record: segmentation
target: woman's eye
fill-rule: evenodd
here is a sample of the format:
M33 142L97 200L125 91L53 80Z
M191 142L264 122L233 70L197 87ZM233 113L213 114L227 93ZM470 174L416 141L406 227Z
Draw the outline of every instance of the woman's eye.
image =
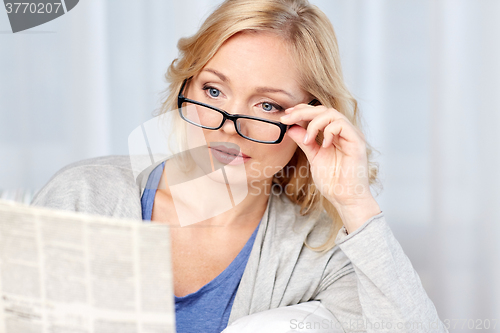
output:
M220 96L221 95L221 91L218 89L208 85L209 84L205 84L202 86L202 90L204 90L207 95L212 98L216 98Z
M266 111L272 111L273 107L274 106L269 103L265 102L263 103L262 104L262 108Z
M218 97L220 95L220 91L218 89L214 88L209 88L208 90L211 97Z
M274 104L267 102L262 102L261 105L262 109L267 112L275 112L282 111L283 109L282 107L276 104Z

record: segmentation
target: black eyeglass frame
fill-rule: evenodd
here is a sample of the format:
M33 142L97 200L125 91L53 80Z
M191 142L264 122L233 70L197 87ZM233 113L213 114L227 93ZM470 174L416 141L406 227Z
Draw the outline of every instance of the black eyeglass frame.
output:
M286 125L280 122L257 117L238 114L233 115L223 110L213 106L200 102L190 99L184 96L183 92L188 80L192 78L186 78L183 82L178 95L178 101L177 101L179 113L182 119L193 125L203 128L213 130L217 130L221 128L228 119L232 121L234 125L235 129L238 134L244 138L254 142L262 143L267 144L279 144L283 139L286 132L292 125ZM280 128L280 135L278 139L274 141L263 141L251 138L244 135L240 132L235 122L240 118L255 120L264 122L276 125ZM186 118L182 113L182 103L188 102L193 104L198 105L211 109L220 113L223 115L223 119L218 127L210 127L195 123ZM307 104L312 105L318 102L315 98Z

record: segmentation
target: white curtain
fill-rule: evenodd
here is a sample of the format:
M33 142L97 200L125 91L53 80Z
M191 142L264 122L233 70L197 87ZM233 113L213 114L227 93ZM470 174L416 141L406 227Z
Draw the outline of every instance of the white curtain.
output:
M341 52L346 81L360 103L368 138L381 153L378 157L384 189L377 198L401 244L412 261L441 317L460 326L467 320L466 325L484 326L484 320L500 319L500 241L500 213L497 207L500 200L500 80L500 0L311 0L329 16L336 30ZM111 0L81 0L75 9L58 19L23 33L11 34L6 14L0 13L0 189L37 189L47 182L51 175L68 163L90 157L112 154L127 154L127 137L132 130L146 120L159 105L160 93L165 87L162 75L175 56L177 39L195 32L202 20L221 1Z

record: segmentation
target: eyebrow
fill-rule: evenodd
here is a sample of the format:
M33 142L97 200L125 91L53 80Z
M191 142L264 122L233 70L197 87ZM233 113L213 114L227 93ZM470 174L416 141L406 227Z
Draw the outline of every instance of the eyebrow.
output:
M231 82L230 81L225 75L218 71L210 68L205 68L204 71L207 71L212 73L219 77L223 82L227 83Z
M267 87L259 87L255 89L257 93L281 93L286 95L293 99L296 97L292 94L284 90L275 88ZM214 74L220 78L223 82L228 83L230 82L229 78L220 72L214 69L210 68L205 68L204 71L210 72Z
M259 93L282 93L287 95L291 98L294 99L294 95L284 90L280 89L273 88L267 87L259 87L255 90Z

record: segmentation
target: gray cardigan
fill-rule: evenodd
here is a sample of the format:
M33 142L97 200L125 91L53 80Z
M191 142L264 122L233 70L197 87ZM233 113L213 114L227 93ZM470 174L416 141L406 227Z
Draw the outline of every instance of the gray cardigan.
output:
M315 300L319 300L334 316L346 332L447 332L438 316L435 308L422 286L420 279L385 220L383 212L366 221L359 229L348 235L343 227L336 237L336 247L323 254L311 250L303 244L306 239L309 245L316 246L322 244L326 239L331 221L326 214L314 218L298 215L298 208L284 196L271 195L233 304L228 324L244 316L267 310ZM34 198L32 204L66 210L77 211L108 216L141 220L141 190L132 173L129 156L109 156L78 162L61 169Z

